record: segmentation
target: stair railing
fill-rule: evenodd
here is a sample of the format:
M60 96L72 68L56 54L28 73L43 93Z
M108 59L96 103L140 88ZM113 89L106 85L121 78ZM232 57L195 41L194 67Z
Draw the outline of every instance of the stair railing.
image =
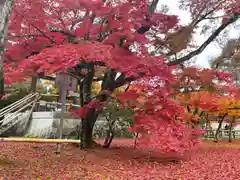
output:
M31 117L31 115L35 106L37 102L40 98L40 94L38 93L33 93L35 94L30 94L19 100L14 103L13 103L8 106L1 109L0 110L0 119L1 117L0 124L1 122L0 131L0 135L8 130L12 127L19 122L23 120L19 117L22 115L22 112L26 112L28 109L27 116L25 113L24 120L24 129L26 129Z

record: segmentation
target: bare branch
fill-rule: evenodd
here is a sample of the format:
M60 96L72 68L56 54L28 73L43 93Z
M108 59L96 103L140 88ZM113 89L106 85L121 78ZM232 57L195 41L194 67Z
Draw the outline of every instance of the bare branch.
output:
M232 24L238 20L240 16L240 13L235 13L226 23L222 23L213 33L199 48L194 51L191 52L185 56L180 58L173 61L168 62L168 65L171 66L179 64L189 60L195 56L203 52L204 49L213 41L214 41L217 36L227 27L231 24Z
M213 13L214 13L214 11L220 7L221 3L221 2L214 7L213 8L213 9L201 16L200 16L199 20L198 18L195 18L195 19L193 22L193 26L196 26L197 25L202 21L211 17L207 17L210 15ZM194 22L195 20L196 20L196 22ZM203 10L205 9L204 7Z

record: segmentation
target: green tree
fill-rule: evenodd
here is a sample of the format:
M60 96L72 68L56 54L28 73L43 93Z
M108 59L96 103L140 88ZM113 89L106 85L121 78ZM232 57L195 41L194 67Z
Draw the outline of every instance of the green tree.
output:
M12 84L12 86L7 88L6 91L10 91L9 92L8 98L4 99L1 99L0 102L0 109L2 109L2 108L7 106L19 100L28 94L30 89L30 85L28 83L24 82L22 83L16 83Z
M132 116L133 114L132 109L129 107L123 107L117 99L110 98L107 102L103 109L103 116L106 118L107 122L108 129L107 130L106 136L103 147L108 148L110 145L113 139L116 135L116 130L119 128L125 128L132 124L133 122Z

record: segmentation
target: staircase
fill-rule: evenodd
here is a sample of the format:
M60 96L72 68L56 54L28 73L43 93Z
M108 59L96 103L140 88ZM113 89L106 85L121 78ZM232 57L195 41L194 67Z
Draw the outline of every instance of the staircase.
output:
M37 102L40 98L40 94L38 93L33 93L35 94L30 94L19 100L2 109L0 109L0 136L9 130L14 127L14 125L18 124L20 123L22 128L21 131L26 131L29 125L32 113Z
M34 94L30 94L21 99L14 103L0 110L0 137L19 136L23 136L27 134L40 137L48 138L57 135L57 131L60 126L60 119L64 118L63 128L63 132L64 136L66 136L71 133L76 131L76 128L81 125L81 121L76 117L74 116L67 110L70 105L75 106L79 108L79 105L65 103L65 112L63 115L60 108L63 104L56 102L51 102L39 101L43 94L35 93ZM105 123L105 118L103 121L100 116L100 121L97 121L96 127L97 127Z

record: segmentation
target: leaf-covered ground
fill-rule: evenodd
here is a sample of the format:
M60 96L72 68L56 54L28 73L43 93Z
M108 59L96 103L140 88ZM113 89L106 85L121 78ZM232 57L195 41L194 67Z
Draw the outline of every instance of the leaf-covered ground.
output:
M97 180L105 179L122 180L162 180L226 180L237 180L240 176L240 143L236 142L229 146L226 142L218 144L214 143L204 142L201 148L189 157L182 159L165 158L154 155L149 156L147 152L141 152L128 146L124 148L118 147L107 149L97 149L85 151L78 149L72 145L64 145L64 152L61 157L57 157L54 153L56 145L52 144L28 143L12 143L0 142L0 179L17 180L15 179L23 180L40 179L45 180L49 179L60 180L69 180L67 179L80 180L90 179ZM118 141L117 144L124 144L124 141Z

